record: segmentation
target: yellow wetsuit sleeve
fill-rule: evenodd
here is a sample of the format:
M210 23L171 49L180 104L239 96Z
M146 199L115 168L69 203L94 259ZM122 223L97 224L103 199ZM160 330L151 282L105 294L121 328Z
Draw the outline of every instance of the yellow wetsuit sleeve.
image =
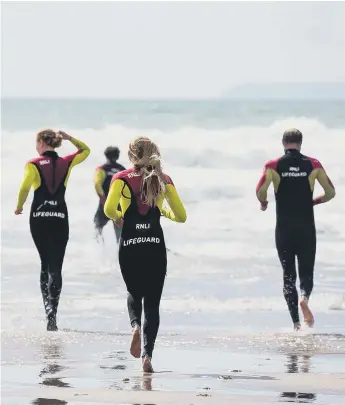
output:
M96 192L100 198L101 197L104 196L103 184L106 178L106 173L103 169L99 168L97 168L95 172L94 179L94 185Z
M167 184L165 193L164 197L157 202L157 204L160 209L163 216L173 221L177 222L182 223L186 222L187 216L185 208L180 198L174 185L170 184ZM165 198L169 205L170 209L162 208L164 198Z
M106 201L104 205L104 212L107 217L111 219L116 221L117 220L123 216L122 212L117 210L117 208L121 198L123 186L124 186L124 182L120 179L117 179L111 184L110 188Z
M71 137L70 141L73 145L77 147L78 151L78 152L72 160L70 168L77 165L81 163L89 156L90 152L90 148L85 144L79 140L75 138Z
M327 202L334 198L336 193L335 194L335 189L331 181L327 175L324 169L320 168L317 173L316 178L323 189L325 194L314 199L314 205L315 205Z
M23 208L24 203L25 203L28 196L30 190L32 186L36 183L39 178L39 174L35 165L31 163L27 163L25 167L24 173L24 177L21 184L18 196L17 205L17 209L19 210Z
M256 193L258 200L262 203L268 202L267 201L267 192L270 185L273 179L272 170L269 168L265 168L264 172L259 181L256 188Z
M71 155L64 157L71 160L71 163L68 170L64 183L65 187L67 187L67 185L72 168L77 165L81 163L88 157L90 153L90 149L87 145L73 137L70 137L70 142L75 146L78 148L78 152Z

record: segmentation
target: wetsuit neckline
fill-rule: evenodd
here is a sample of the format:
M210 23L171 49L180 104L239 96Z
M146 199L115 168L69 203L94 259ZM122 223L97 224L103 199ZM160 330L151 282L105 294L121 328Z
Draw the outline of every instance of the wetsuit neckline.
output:
M300 154L300 151L296 149L290 148L292 149L287 149L285 150L285 154L292 154L296 155Z
M46 151L41 155L43 156L54 157L58 157L58 155L56 151Z

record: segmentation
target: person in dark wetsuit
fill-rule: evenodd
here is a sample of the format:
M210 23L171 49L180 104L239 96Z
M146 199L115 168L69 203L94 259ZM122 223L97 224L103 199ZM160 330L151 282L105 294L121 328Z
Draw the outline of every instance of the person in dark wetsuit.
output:
M67 184L72 168L86 159L91 150L83 143L61 131L57 132L48 129L37 133L36 148L40 157L31 160L26 164L24 178L20 188L17 205L15 212L16 215L22 214L23 207L32 186L34 190L34 197L32 203L30 217L30 231L41 260L41 267L40 284L47 320L47 330L52 331L57 330L56 317L62 286L62 268L67 244L69 237L69 224L67 206L65 200L65 193ZM62 140L68 140L78 148L78 152L60 158L54 149L61 146Z
M160 321L159 312L160 302L167 269L167 256L163 231L160 222L161 215L175 222L186 222L186 211L169 176L163 173L161 167L159 149L149 138L139 137L130 143L128 155L134 166L133 168L116 174L112 180L108 197L105 203L104 210L107 217L117 222L118 226L123 226L119 247L119 262L122 274L128 293L127 303L130 321L133 332L130 352L134 357L139 358L141 351L141 321L143 304L145 317L143 328L144 341L142 356L142 366L144 372L153 372L151 360ZM170 209L163 208L164 198L168 202ZM117 209L120 201L121 211Z
M299 316L298 305L298 294L295 286L297 277L296 272L295 258L297 255L301 297L300 306L304 316L304 320L309 327L313 326L314 318L308 304L313 288L314 267L316 250L316 235L314 215L314 205L324 203L332 199L335 195L335 189L319 160L301 154L302 134L299 130L293 128L284 132L282 141L285 152L283 156L265 163L263 174L257 185L256 193L261 205L261 210L265 211L267 207L267 192L269 185L273 181L276 203L276 228L275 235L277 252L284 272L284 285L283 290L295 331L301 328ZM324 190L325 195L312 199L316 179Z
M118 163L117 160L119 159L120 153L119 148L112 146L108 146L104 152L107 162L101 166L97 167L94 178L94 184L96 192L99 197L99 204L96 213L94 217L94 222L97 234L97 239L101 236L104 226L108 223L109 219L104 213L104 204L108 194L111 180L113 176L117 173L121 171L126 170L125 167ZM119 242L120 237L121 233L121 228L117 227L113 221L114 230L117 242Z

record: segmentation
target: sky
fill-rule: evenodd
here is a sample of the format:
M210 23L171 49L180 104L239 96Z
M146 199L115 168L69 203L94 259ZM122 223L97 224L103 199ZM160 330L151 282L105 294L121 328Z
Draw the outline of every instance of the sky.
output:
M138 98L190 98L217 97L233 85L250 82L345 81L345 2L129 2L2 2L2 97L71 97Z

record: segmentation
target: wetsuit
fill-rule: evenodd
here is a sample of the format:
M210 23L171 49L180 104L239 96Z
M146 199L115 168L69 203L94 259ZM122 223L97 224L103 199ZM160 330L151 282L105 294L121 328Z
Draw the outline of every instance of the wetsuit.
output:
M157 202L157 206L151 208L140 200L141 176L131 169L115 175L112 181L109 194L104 207L105 214L111 219L116 220L123 217L124 221L119 249L119 262L122 274L128 293L127 301L129 316L132 327L141 326L142 306L143 300L145 317L143 330L144 338L144 349L142 355L152 356L160 321L159 309L162 292L167 269L167 256L163 232L160 221L162 215L173 221L180 222L186 222L186 211L169 176L165 175L166 185L165 194L161 196ZM166 199L171 209L162 209L164 199ZM120 201L121 211L116 210Z
M299 322L298 303L298 296L296 288L296 275L295 256L297 256L301 295L307 298L311 295L313 287L313 280L316 246L316 234L314 216L314 205L324 203L335 197L335 189L319 160L302 155L297 149L288 149L282 157L269 161L265 165L263 174L256 188L257 196L262 205L267 205L267 190L271 182L273 182L276 202L276 227L275 236L277 252L284 272L284 286L283 291L293 323ZM324 190L325 194L313 200L313 193L316 178Z
M98 167L95 174L94 181L95 188L97 193L100 198L99 204L96 212L94 217L94 221L95 227L99 235L102 233L104 226L108 223L109 219L104 213L104 203L108 194L111 181L113 176L118 172L126 170L123 166L117 163L107 163L103 165ZM116 227L114 223L113 224L115 233L117 241L118 243L121 233L121 228ZM121 209L120 206L117 208Z
M71 137L71 142L78 148L78 152L60 158L55 151L48 151L39 157L31 160L26 164L24 179L21 185L18 200L17 209L22 209L32 185L34 189L34 197L32 203L30 217L30 230L41 260L41 269L40 284L44 305L48 318L56 316L62 285L62 267L69 235L69 229L68 212L65 200L65 192L69 176L72 168L86 159L90 152L89 148L83 143Z

